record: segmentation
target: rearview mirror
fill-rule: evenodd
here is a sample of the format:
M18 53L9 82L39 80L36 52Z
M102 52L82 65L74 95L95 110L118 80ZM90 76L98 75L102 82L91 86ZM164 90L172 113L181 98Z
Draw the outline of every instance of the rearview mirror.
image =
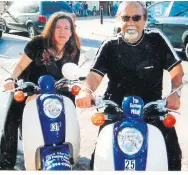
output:
M65 78L69 80L75 80L79 79L80 75L80 70L78 66L79 65L77 65L73 63L67 63L63 65L62 69L62 73Z

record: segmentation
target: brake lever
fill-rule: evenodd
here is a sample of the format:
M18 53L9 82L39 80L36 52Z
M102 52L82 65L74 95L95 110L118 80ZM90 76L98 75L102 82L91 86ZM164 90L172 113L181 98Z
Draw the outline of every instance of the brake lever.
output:
M64 84L68 84L70 83L66 80L64 79L55 83L55 88L61 88L59 87L66 85Z
M11 90L4 90L1 92L15 92L15 88Z
M176 113L180 115L181 113L175 110L174 110L167 108L166 107L167 111Z

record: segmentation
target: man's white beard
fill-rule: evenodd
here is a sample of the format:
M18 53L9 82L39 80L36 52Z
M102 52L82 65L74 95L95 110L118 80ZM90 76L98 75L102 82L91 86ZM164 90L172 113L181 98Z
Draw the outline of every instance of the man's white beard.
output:
M125 32L124 35L125 39L129 40L127 41L135 39L138 37L138 32L136 27L128 27Z

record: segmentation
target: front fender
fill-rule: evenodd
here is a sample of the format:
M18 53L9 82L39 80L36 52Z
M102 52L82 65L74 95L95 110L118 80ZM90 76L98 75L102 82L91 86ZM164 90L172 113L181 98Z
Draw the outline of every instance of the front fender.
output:
M31 20L27 20L25 25L28 27L30 23L31 24L34 26L33 21Z

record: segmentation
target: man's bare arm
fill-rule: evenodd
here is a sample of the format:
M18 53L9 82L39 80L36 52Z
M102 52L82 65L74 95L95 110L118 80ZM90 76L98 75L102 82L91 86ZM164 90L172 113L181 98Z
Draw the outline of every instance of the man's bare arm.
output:
M182 79L184 74L183 69L181 64L179 64L173 68L170 72L172 87L172 89L177 88L182 85Z
M95 91L100 84L103 78L103 77L98 74L94 72L90 72L87 77L84 84L85 87L84 90L91 89L93 91Z
M182 65L180 64L176 66L170 71L171 78L172 88L173 89L175 89L181 86L182 84L182 79L184 74L183 72ZM167 100L168 100L168 102L167 107L171 109L177 110L179 109L181 104L180 103L180 96L178 96L182 93L175 93L171 95L170 95Z
M91 93L91 91L95 91L101 82L103 78L103 77L98 74L94 72L90 72L86 79L84 84L84 88L79 92L78 96L76 96L76 100L75 102L77 107L84 108L90 108L92 105L92 101L94 97L93 96Z

